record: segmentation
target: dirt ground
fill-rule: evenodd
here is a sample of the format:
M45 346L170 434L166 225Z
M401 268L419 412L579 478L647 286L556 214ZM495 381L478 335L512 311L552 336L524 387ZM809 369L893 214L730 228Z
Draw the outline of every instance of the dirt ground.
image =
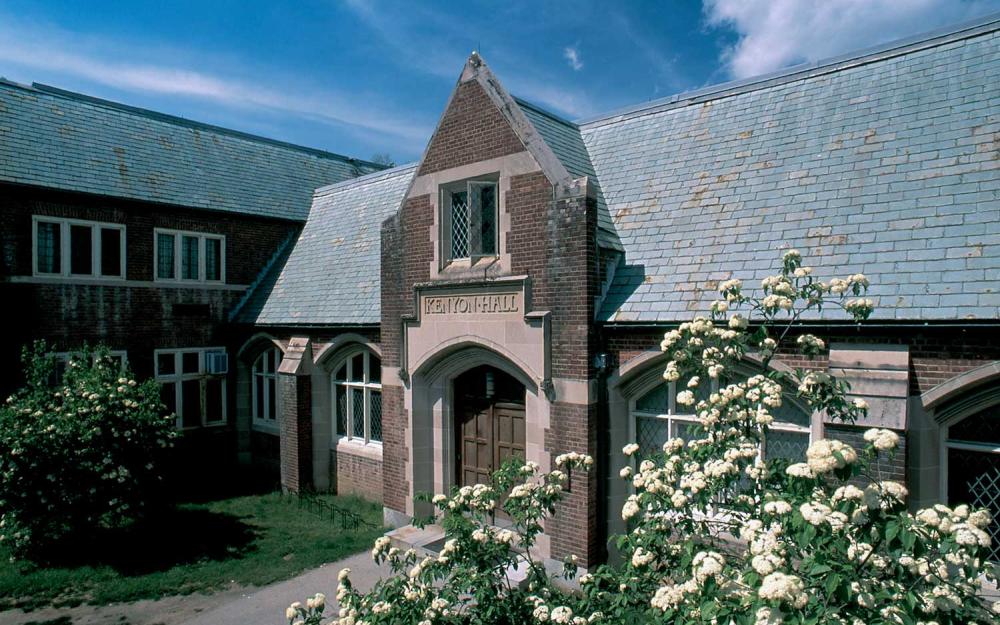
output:
M0 612L0 625L179 625L204 612L245 596L255 589L247 587L238 587L208 595L200 594L167 597L159 600L148 600L105 606L80 606L69 608L47 608L25 612L18 609Z

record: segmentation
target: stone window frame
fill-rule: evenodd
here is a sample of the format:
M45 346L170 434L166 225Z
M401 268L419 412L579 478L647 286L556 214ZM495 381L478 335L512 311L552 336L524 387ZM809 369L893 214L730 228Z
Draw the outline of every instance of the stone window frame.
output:
M440 225L439 238L440 243L438 252L442 268L471 268L482 262L493 263L500 258L501 226L500 220L501 210L501 174L497 171L454 180L440 184L438 188L438 221ZM478 239L475 226L481 222L472 202L473 190L475 186L493 187L493 218L494 228L493 253L482 253L480 244L480 253L474 251ZM466 208L468 215L467 253L463 256L453 256L453 212L452 197L458 192L466 191Z
M176 284L224 284L226 280L226 236L221 234L205 232L162 228L155 228L153 234L153 278L155 282L171 283ZM185 238L193 238L198 240L198 278L187 278L181 276L184 268L183 259L183 244ZM161 277L160 272L160 247L159 243L161 235L173 237L172 255L173 253L172 274L168 277ZM206 252L209 240L215 240L219 242L219 276L215 279L208 279L208 264Z
M278 371L283 355L281 349L274 345L268 345L256 357L251 366L251 414L254 427L275 431L278 427L278 414L281 408L280 399L281 392L278 376ZM258 400L258 385L262 385L260 395L263 399L265 413L261 415L261 407ZM273 407L273 414L267 415L268 409ZM270 361L270 370L266 365ZM270 399L273 393L273 401Z
M342 354L330 369L330 415L333 435L332 439L336 446L347 445L381 450L384 438L382 427L382 391L381 356L365 346L358 346ZM362 392L363 416L363 432L360 436L354 433L354 400L357 391ZM379 438L372 438L372 414L373 398L376 393L379 400ZM345 409L343 431L339 426L339 412L338 389L344 389ZM361 354L363 372L360 381L352 380L355 358ZM338 380L337 376L343 368L344 380ZM372 374L377 371L379 376L377 381L372 380ZM377 366L373 366L372 358L377 359Z
M126 277L126 225L118 223L37 215L32 216L32 274L36 277L56 277L70 280L79 279L94 279L104 281L124 281ZM41 271L39 260L39 224L54 224L59 226L59 271ZM85 227L91 230L91 256L89 273L76 273L72 271L72 227ZM103 274L103 241L102 234L106 229L119 232L119 274Z
M161 386L161 393L163 385L173 383L175 396L174 403L177 430L190 430L202 428L225 427L228 422L227 374L208 374L206 366L206 355L210 353L226 353L225 346L211 347L167 348L154 350L154 378ZM185 426L183 418L184 398L184 382L199 380L200 424ZM220 392L221 418L208 421L208 381L220 381ZM195 371L184 371L184 355L197 354L197 366ZM166 357L173 356L173 370L169 372L161 372L161 356Z

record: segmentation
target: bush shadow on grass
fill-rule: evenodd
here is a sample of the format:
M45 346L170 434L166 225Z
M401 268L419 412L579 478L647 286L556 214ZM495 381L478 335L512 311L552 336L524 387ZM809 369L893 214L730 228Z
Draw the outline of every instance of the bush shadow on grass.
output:
M243 557L257 549L254 544L259 535L259 531L239 517L231 514L216 512L197 507L182 506L164 509L124 528L103 530L92 536L67 539L49 549L34 562L36 566L73 568L84 566L107 566L124 576L137 576L167 570L177 566L209 561L219 561Z

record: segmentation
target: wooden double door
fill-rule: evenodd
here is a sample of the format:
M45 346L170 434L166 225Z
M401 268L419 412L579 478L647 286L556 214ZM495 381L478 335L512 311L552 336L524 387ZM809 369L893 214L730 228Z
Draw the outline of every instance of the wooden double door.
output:
M493 367L484 366L473 369L456 378L454 389L455 404L454 408L456 444L456 480L459 486L490 483L491 474L510 458L525 459L525 417L524 386L507 374Z

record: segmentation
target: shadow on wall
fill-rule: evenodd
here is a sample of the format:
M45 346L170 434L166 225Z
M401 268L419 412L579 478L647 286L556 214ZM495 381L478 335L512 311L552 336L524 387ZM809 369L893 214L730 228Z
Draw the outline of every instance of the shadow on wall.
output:
M614 316L616 312L638 289L646 280L645 265L639 264L634 265L622 264L616 271L612 282L604 299L600 313L599 318L604 320L615 321Z

